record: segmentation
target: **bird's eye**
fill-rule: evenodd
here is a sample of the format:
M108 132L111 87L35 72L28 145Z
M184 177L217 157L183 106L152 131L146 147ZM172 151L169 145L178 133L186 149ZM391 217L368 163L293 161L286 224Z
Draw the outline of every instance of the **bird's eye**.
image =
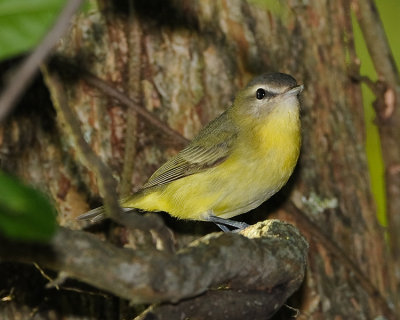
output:
M264 89L260 88L258 90L257 88L256 94L256 98L259 100L263 99L265 97L266 93L266 91Z

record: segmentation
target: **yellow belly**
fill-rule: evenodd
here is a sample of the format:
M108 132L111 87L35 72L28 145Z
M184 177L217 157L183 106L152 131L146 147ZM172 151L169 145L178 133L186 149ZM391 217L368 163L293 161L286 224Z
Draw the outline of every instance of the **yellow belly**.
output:
M123 207L130 207L142 209L148 211L165 211L173 216L184 219L205 220L211 214L225 218L229 218L248 211L256 207L273 195L287 182L296 164L299 155L300 143L300 125L297 117L293 116L293 124L286 121L274 121L269 124L255 128L248 134L239 136L234 149L229 157L223 162L215 167L193 175L185 177L149 191L140 193L123 203Z

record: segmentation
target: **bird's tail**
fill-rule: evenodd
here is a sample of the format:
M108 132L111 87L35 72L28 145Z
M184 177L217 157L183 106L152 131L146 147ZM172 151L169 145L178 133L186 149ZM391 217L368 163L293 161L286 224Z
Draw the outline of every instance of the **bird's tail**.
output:
M105 217L105 210L103 206L96 208L89 211L77 217L78 220L89 220L92 222L97 222L103 220Z
M102 220L106 218L106 216L104 206L99 207L91 210L77 217L78 220L88 220L94 223ZM125 207L122 206L121 208L123 212L127 212L135 210L135 208ZM120 200L120 205L123 205L123 200Z
M137 199L143 199L142 194L140 191L130 196L123 198L122 197L119 201L122 211L125 212L133 211L138 209L142 209L141 205L137 206ZM104 205L99 207L91 210L77 217L78 220L88 220L92 222L98 222L106 218L106 214L105 212ZM148 211L152 211L151 209Z

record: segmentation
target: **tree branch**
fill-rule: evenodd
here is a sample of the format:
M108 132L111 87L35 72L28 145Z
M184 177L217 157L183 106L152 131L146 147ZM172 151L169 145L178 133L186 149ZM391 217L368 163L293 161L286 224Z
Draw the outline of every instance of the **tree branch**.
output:
M369 52L376 71L378 75L378 80L373 91L376 95L378 100L375 106L381 122L386 122L393 118L394 112L399 102L400 92L400 79L393 55L390 48L382 22L379 16L378 10L373 0L358 0L354 6L357 17Z
M9 113L22 93L30 83L38 70L40 64L44 61L51 51L56 43L69 26L72 17L79 8L83 0L69 0L60 14L54 26L47 34L41 43L37 47L21 64L15 72L10 82L6 86L0 96L0 122L2 122Z
M360 26L369 52L375 68L378 74L379 80L384 80L392 86L398 86L400 82L398 71L386 35L382 22L379 16L378 10L373 0L358 0L355 5L355 9Z
M385 167L385 174L386 196L388 222L392 257L395 263L388 263L394 267L389 272L396 274L396 270L400 268L400 235L398 231L400 224L400 180L400 150L399 146L400 136L400 77L375 3L371 0L357 0L355 3L355 9L360 26L369 52L376 71L378 75L378 80L375 84L374 91L376 98L374 105L377 115L377 124L379 131L381 141L383 158ZM394 298L395 301L400 301L398 293ZM400 277L397 271L397 283L400 283ZM400 310L400 303L397 302L397 310Z
M61 228L51 242L47 245L20 244L3 239L0 248L0 259L29 263L35 262L42 266L59 271L63 271L71 277L105 290L136 303L177 302L203 293L212 288L217 288L222 285L231 291L217 290L218 294L233 295L236 289L244 291L238 293L249 298L255 291L265 295L279 293L279 301L285 301L301 284L305 271L308 246L306 241L292 225L276 220L271 220L259 223L244 230L241 235L233 233L213 233L195 241L187 247L174 254L156 250L131 250L118 248L109 243L101 241L91 234Z

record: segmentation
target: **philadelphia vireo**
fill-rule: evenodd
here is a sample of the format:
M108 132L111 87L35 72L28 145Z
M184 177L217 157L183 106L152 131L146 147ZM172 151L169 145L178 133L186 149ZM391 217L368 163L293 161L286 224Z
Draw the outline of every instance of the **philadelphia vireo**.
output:
M255 208L272 196L286 183L293 171L299 156L301 141L298 94L304 89L292 76L281 73L269 73L257 77L248 83L246 87L239 91L233 103L227 110L201 130L189 145L159 168L138 192L120 201L121 207L151 211L164 211L177 218L215 222L223 231L228 231L228 226L240 229L246 227L245 223L229 220L230 218ZM83 215L79 218L96 220L105 214L101 206Z

